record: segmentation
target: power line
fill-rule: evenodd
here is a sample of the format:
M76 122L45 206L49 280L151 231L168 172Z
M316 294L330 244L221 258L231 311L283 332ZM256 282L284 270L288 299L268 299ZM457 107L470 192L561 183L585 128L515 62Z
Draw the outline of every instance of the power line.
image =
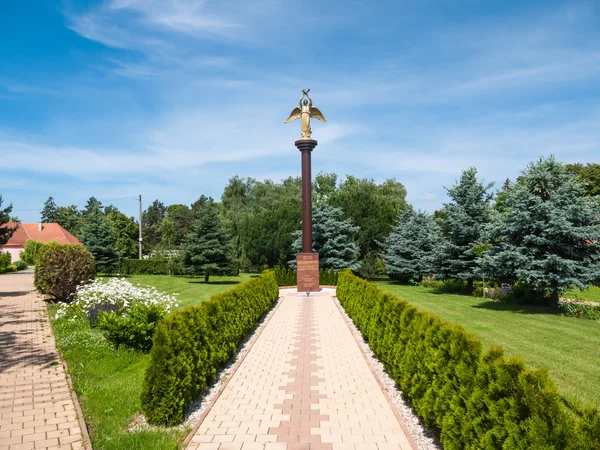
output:
M123 200L130 199L138 200L138 196L127 196L129 197L125 197L114 199L98 199L99 202L104 203L114 202ZM10 212L31 212L35 211L40 212L43 210L43 206L42 208L28 209L24 209L14 210L14 209ZM82 208L83 206L75 204L76 205L68 205L71 206L75 206L78 208Z

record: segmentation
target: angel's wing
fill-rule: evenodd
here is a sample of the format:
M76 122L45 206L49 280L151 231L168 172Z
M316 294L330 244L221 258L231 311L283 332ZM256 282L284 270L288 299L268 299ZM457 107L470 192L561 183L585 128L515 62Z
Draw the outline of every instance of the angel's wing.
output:
M288 123L294 120L301 118L301 112L300 108L296 107L291 113L287 120L283 123Z
M324 122L326 122L326 120L325 118L318 108L314 107L311 107L311 117L315 118Z

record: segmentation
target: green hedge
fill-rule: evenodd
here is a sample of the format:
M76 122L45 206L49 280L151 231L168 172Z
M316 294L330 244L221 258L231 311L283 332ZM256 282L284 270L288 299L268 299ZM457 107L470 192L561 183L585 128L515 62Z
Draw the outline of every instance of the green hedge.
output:
M142 274L155 275L173 275L182 274L182 270L181 265L164 258L154 258L150 259L121 259L119 265L119 275L138 275Z
M275 267L274 272L277 280L278 286L295 286L297 283L297 271L289 268L281 267ZM333 286L337 285L339 273L333 269L325 269L321 268L319 271L320 285L327 286Z
M215 377L218 369L222 368L237 351L239 345L255 328L262 317L272 308L278 297L278 285L273 271L267 271L260 276L230 290L216 295L197 306L173 313L165 318L157 327L154 337L149 367L146 372L141 399L143 412L150 424L173 425L181 422L185 411Z
M433 430L447 450L493 448L528 449L587 449L600 448L600 417L598 411L590 408L576 413L566 408L560 395L545 370L529 371L519 357L506 358L501 348L492 346L488 351L483 351L480 339L462 328L446 322L382 291L373 284L355 276L349 271L342 271L337 287L337 297L391 377L395 380L425 424Z

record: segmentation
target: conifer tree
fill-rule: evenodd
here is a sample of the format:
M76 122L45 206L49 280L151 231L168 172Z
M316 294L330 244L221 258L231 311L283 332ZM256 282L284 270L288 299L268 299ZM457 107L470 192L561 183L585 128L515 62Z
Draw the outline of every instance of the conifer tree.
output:
M14 232L14 228L10 228L1 225L7 224L10 220L10 214L12 210L12 205L10 205L5 208L0 210L0 245L6 244ZM0 207L1 207L3 200L0 194Z
M486 275L499 281L509 282L523 281L540 294L546 294L551 305L557 305L561 293L571 286L582 288L600 278L600 207L597 198L586 196L586 188L575 181L574 175L568 173L563 164L551 157L530 164L508 192L506 201L508 212L498 218L492 229L492 235L496 240L497 244L493 251L485 255L481 262L482 270Z
M477 274L477 256L473 250L474 246L482 242L485 228L490 223L490 204L492 197L490 190L494 183L485 185L477 179L477 170L472 167L462 172L461 178L456 185L446 191L452 202L444 204L442 211L445 218L441 224L442 233L445 239L435 250L435 271L445 277L467 280L467 289L468 293L472 292L474 279Z
M85 223L82 227L80 232L79 239L90 253L95 257L97 270L111 274L118 264L119 255L115 247L115 237L105 216L96 204L89 212Z
M58 217L58 211L57 206L52 196L50 196L46 201L43 208L41 212L41 223L58 223L57 219Z
M388 237L385 244L385 252L383 256L386 269L390 278L399 280L417 276L421 279L422 274L434 272L433 255L439 244L440 234L432 218L422 211L415 211L411 208L407 208L400 215L398 223Z
M206 284L208 284L210 275L220 275L226 273L232 264L231 255L230 240L223 229L219 215L218 209L214 207L210 207L205 209L199 219L196 220L191 231L187 236L182 246L182 256L184 267L191 273L197 275L204 275Z
M357 261L358 249L354 239L360 228L344 217L343 211L339 208L323 203L313 209L313 251L319 253L319 265L323 268L332 268L336 270L347 268L354 270L358 270L361 264ZM295 239L292 249L297 253L302 252L302 234L300 230L294 233ZM290 265L295 267L295 261L291 261Z

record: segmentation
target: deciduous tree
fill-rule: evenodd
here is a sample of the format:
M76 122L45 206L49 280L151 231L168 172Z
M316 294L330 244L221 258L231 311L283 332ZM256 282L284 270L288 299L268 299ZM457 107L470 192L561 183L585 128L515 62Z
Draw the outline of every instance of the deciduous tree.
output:
M138 245L139 233L138 226L133 218L128 217L117 209L113 209L106 217L108 223L115 238L115 249L119 252L121 256L128 258L134 258L138 257Z
M361 258L370 253L380 252L380 245L389 234L393 227L401 210L406 206L406 190L402 184L393 179L389 179L381 184L376 184L374 180L360 179L352 176L348 176L330 196L327 203L342 209L346 217L350 219L352 223L360 227L357 238L357 243L359 247Z
M143 238L143 246L146 251L151 251L158 247L161 241L160 224L165 217L167 209L164 204L157 199L143 212L142 216Z

